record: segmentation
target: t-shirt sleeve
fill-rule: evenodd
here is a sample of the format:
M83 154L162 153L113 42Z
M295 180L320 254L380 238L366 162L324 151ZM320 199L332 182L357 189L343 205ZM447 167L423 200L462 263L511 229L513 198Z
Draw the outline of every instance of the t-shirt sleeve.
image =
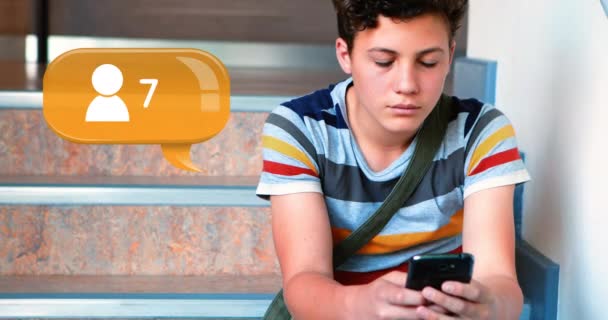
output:
M465 170L464 198L476 192L487 189L502 186L521 183L528 181L530 177L522 159L518 148L514 129L508 118L501 112L492 106L485 104L467 140L465 151Z
M262 136L263 160L263 167L256 193L260 198L267 199L272 195L281 195L305 192L314 192L323 193L319 177L319 167L317 163L316 149L312 143L308 132L308 128L300 116L287 107L278 106L269 116L264 125Z

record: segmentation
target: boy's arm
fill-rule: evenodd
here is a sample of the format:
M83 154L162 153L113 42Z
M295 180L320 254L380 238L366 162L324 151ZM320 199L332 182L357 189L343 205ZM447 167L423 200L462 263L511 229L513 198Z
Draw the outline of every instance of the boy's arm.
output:
M423 290L423 295L432 301L459 315L475 319L517 319L523 306L523 297L517 281L515 266L515 240L513 206L514 184L526 181L530 178L519 153L514 129L508 118L496 108L485 104L481 109L469 135L465 135L464 198L463 251L474 254L475 264L472 284L468 285L457 283L445 283L441 288L451 287L455 290L448 295L431 290Z
M283 277L284 299L293 317L298 319L315 318L321 319L325 315L329 318L339 318L338 311L344 308L345 301L343 299L345 295L339 292L343 289L333 280L332 255L332 241L330 225L326 207L321 194L317 193L298 193L289 195L271 196L273 238ZM329 310L315 307L323 305L323 302L328 302L337 307Z
M515 239L513 205L514 185L508 185L484 190L472 194L465 199L463 235L463 250L473 254L475 258L475 265L473 278L489 289L493 297L491 306L498 319L518 319L523 307L523 296L517 280L515 265Z
M442 285L442 292L429 288L423 289L423 295L431 301L460 316L473 319L518 319L523 306L523 296L516 277L514 249L514 234L513 199L514 185L508 185L475 192L465 199L463 237L463 251L473 254L475 261L473 280L471 284L465 284L454 282L447 282ZM422 308L418 311L424 319L443 319L443 317ZM446 290L450 286L452 290Z
M343 286L333 280L332 253L333 245L329 219L323 196L318 193L297 193L287 195L271 196L272 220L273 237L282 272L285 302L293 317L297 319L379 319L379 315L389 319L416 319L415 307L425 302L419 292L408 290L403 287L406 277L405 273L391 273L368 285L358 286Z

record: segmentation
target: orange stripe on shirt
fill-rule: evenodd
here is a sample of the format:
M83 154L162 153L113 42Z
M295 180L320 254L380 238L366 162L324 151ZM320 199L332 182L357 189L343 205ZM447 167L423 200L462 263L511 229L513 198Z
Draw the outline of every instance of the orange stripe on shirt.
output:
M384 254L393 252L415 246L420 244L445 238L458 235L462 233L463 219L463 209L453 215L447 224L434 231L413 233L389 235L382 235L376 236L367 244L356 253L361 254ZM332 228L333 241L335 245L353 233L349 230L337 228Z
M267 148L278 152L292 158L298 160L304 164L318 176L318 173L315 167L310 160L307 155L300 150L293 146L283 141L273 137L269 136L262 136L262 142L263 148Z
M469 164L467 171L469 176L472 170L481 160L484 157L497 145L502 141L508 138L516 136L512 125L506 125L498 130L487 138L481 143L478 146L474 151Z

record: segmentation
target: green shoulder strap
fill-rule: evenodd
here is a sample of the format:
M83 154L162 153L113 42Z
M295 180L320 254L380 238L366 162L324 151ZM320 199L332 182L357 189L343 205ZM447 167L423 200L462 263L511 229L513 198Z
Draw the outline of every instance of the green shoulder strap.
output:
M381 231L392 217L413 193L432 164L435 155L444 137L452 111L452 97L442 95L434 109L429 115L423 124L418 134L418 140L412 159L407 168L381 206L357 229L333 248L333 264L336 269ZM275 297L264 315L263 320L287 320L292 318L283 300L283 289Z

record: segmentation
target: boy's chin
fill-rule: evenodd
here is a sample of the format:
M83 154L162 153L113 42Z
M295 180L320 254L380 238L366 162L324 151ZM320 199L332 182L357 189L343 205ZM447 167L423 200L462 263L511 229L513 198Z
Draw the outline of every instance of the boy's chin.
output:
M415 135L419 128L421 124L413 123L409 123L406 125L393 125L385 126L385 129L391 133L397 135L405 135L403 136Z

